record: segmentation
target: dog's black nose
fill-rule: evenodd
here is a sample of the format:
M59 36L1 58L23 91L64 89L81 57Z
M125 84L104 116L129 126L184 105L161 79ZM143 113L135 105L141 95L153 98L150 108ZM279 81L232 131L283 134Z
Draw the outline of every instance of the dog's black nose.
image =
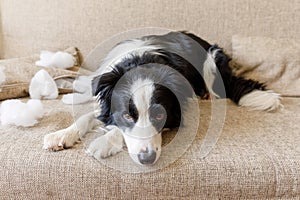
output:
M138 155L138 158L141 164L153 164L156 159L156 152L151 149L149 150L147 147L145 151L141 151Z

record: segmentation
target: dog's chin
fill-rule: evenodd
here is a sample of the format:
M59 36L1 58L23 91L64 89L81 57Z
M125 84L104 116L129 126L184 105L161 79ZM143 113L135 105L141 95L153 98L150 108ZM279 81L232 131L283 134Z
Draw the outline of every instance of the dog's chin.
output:
M126 133L123 133L124 140L126 144L128 151L129 154L132 160L136 163L143 166L155 164L159 158L161 154L161 149L162 139L161 134L157 134L155 131L153 134L146 134L151 136L146 137L142 135L144 137L139 136L143 133L147 133L147 129L141 129L143 130L137 129L140 131L133 131L131 130L130 134Z

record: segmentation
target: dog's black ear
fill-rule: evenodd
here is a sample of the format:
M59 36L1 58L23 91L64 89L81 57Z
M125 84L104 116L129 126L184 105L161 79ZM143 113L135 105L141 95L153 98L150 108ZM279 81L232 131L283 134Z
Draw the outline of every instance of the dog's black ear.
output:
M98 96L99 95L100 100L109 96L111 96L112 91L116 84L122 76L124 74L122 70L116 69L115 69L110 72L94 77L94 78L92 81L92 93L94 96Z
M111 109L111 103L112 93L115 86L120 79L123 75L124 73L122 69L116 68L110 72L100 75L96 77L92 80L92 94L97 97L97 101L99 101L101 105L101 112L99 117L98 115L98 119L107 125L114 123L114 120L112 116Z
M99 85L101 77L101 75L94 77L91 83L92 85L92 94L93 96L97 96L97 95L100 91Z

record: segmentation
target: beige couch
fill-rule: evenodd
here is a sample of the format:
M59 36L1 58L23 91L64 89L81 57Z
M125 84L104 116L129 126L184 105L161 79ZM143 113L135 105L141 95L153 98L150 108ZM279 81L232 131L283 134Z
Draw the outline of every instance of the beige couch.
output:
M226 118L223 130L216 146L205 159L201 159L198 153L205 135L210 117L210 102L200 102L201 116L201 126L192 145L182 157L167 167L150 173L125 173L110 168L85 155L82 143L69 150L54 153L42 150L42 139L45 134L65 127L72 123L72 107L64 104L59 100L43 100L46 114L37 126L30 128L23 128L12 126L0 126L0 199L204 199L257 199L300 198L300 133L299 124L300 102L299 98L283 98L284 109L274 113L257 112L238 107L228 100L221 100L227 103ZM299 12L300 4L298 0L285 1L251 0L206 0L202 1L192 0L180 1L169 0L163 1L155 0L141 1L137 0L93 1L67 0L63 1L31 0L20 1L14 0L1 0L0 55L2 59L32 55L44 49L51 50L64 49L70 46L77 46L85 57L99 43L113 35L133 28L150 27L162 27L179 30L189 30L212 42L217 43L231 53L231 38L233 34L265 36L276 38L289 38L300 39Z

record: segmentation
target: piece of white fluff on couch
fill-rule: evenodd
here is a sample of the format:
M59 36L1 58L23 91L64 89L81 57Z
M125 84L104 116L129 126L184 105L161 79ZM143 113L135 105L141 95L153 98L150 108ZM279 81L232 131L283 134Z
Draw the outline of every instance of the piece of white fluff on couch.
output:
M46 70L42 69L43 70L38 71L31 80L31 82L29 88L29 93L31 98L34 99L56 99L58 96L58 89L56 83Z
M73 83L73 88L76 93L74 93L63 95L62 101L66 104L80 104L85 103L91 100L92 100L93 96L92 94L91 83L93 77L91 76L79 76Z
M32 99L27 101L27 103L23 103L22 101L13 99L14 100L6 100L2 102L0 109L0 114L1 124L4 125L10 125L8 124L19 126L27 127L35 125L38 121L36 120L43 116L43 106L40 100Z
M65 69L68 68L73 67L75 63L75 58L71 54L64 52L60 51L53 53L55 52L47 51L41 51L40 56L40 60L35 62L35 63L37 66L46 67L52 67Z

